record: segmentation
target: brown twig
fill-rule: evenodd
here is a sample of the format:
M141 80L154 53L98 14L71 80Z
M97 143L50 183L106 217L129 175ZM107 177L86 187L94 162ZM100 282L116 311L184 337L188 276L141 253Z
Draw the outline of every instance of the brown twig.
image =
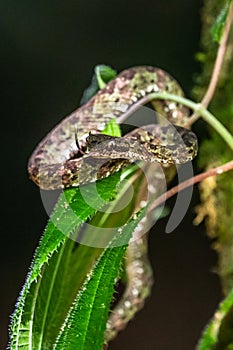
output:
M195 184L200 182L209 177L219 175L223 173L228 171L233 170L233 161L224 164L218 167L214 168L211 169L203 173L197 175L175 186L162 195L157 198L151 205L149 208L149 212L153 211L154 209L176 194L177 193Z
M207 108L215 92L224 58L227 46L227 43L231 27L233 20L233 2L232 2L229 8L228 14L225 25L218 49L216 58L213 70L209 84L205 94L200 103L200 104L206 108ZM190 126L201 116L198 114L194 113L190 118L188 122L189 127Z

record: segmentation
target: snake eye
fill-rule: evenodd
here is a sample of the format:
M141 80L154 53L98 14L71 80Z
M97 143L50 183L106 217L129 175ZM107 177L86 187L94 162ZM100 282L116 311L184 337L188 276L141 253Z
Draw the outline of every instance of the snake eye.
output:
M95 146L96 144L101 143L102 140L101 135L97 134L98 135L89 133L89 135L86 139L86 141L89 148L90 146L90 148Z

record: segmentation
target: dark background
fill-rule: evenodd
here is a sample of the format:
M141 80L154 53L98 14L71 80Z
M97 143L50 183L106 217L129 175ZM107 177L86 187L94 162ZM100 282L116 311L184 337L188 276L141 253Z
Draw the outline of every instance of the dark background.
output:
M84 88L89 84L93 68L96 64L105 63L114 67L119 71L127 67L143 64L158 66L168 71L179 80L189 97L193 76L199 68L193 57L199 46L201 0L194 0L96 1L53 1L5 0L0 3L2 100L1 105L1 170L2 218L1 222L0 319L1 338L0 348L5 350L7 339L7 329L9 318L25 278L35 248L46 224L47 216L42 204L38 188L28 180L26 169L27 160L34 147L50 128L78 106ZM193 202L185 219L176 231L168 235L163 233L167 219L161 221L150 234L150 254L154 269L156 282L153 289L153 294L147 302L145 308L111 346L110 350L124 349L175 350L190 350L194 348L201 331L213 313L221 296L220 282L213 270L216 264L216 255L211 249L211 243L205 235L204 226L194 227L191 222L194 217L193 207L198 201L197 192L193 198Z

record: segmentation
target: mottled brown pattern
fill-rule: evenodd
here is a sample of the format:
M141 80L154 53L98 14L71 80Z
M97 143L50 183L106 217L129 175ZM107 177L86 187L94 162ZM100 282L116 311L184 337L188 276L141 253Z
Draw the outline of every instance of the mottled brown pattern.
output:
M179 85L169 74L158 68L143 66L128 69L119 74L117 78L108 83L105 88L99 91L89 102L78 109L59 123L39 144L29 159L28 168L30 178L43 189L51 189L77 186L85 181L85 183L95 181L100 176L94 175L95 169L88 168L85 179L79 180L79 173L85 159L79 151L76 144L76 132L80 147L86 150L88 132L97 133L104 129L108 121L113 117L122 117L134 104L139 102L144 96L154 92L165 91L179 95L184 95ZM92 149L90 155L96 158L123 158L128 160L121 163L115 161L115 168L119 169L127 163L137 160L144 160L164 163L181 163L190 160L195 156L197 147L195 138L190 131L183 129L182 141L176 142L174 134L173 140L168 140L167 134L164 128L158 132L158 126L153 126L146 131L153 135L154 128L158 134L154 139L150 138L149 142L144 142L145 132L142 137L139 129L132 134L126 135L123 139L106 141L102 145ZM174 103L156 100L151 102L159 112L166 116L172 124L184 125L188 113L187 109ZM178 149L172 155L172 149L165 146L176 143ZM100 171L103 177L107 176L114 171L113 165L110 171ZM156 149L150 146L150 142L158 145Z

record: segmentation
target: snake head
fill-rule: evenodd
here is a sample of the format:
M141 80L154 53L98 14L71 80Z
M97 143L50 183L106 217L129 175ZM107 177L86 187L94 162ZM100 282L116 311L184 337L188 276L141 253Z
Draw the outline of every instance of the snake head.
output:
M104 142L113 140L117 138L117 137L112 136L104 134L96 133L98 134L93 134L90 132L89 131L89 135L86 139L88 149L90 150L96 147L96 145L100 144Z

